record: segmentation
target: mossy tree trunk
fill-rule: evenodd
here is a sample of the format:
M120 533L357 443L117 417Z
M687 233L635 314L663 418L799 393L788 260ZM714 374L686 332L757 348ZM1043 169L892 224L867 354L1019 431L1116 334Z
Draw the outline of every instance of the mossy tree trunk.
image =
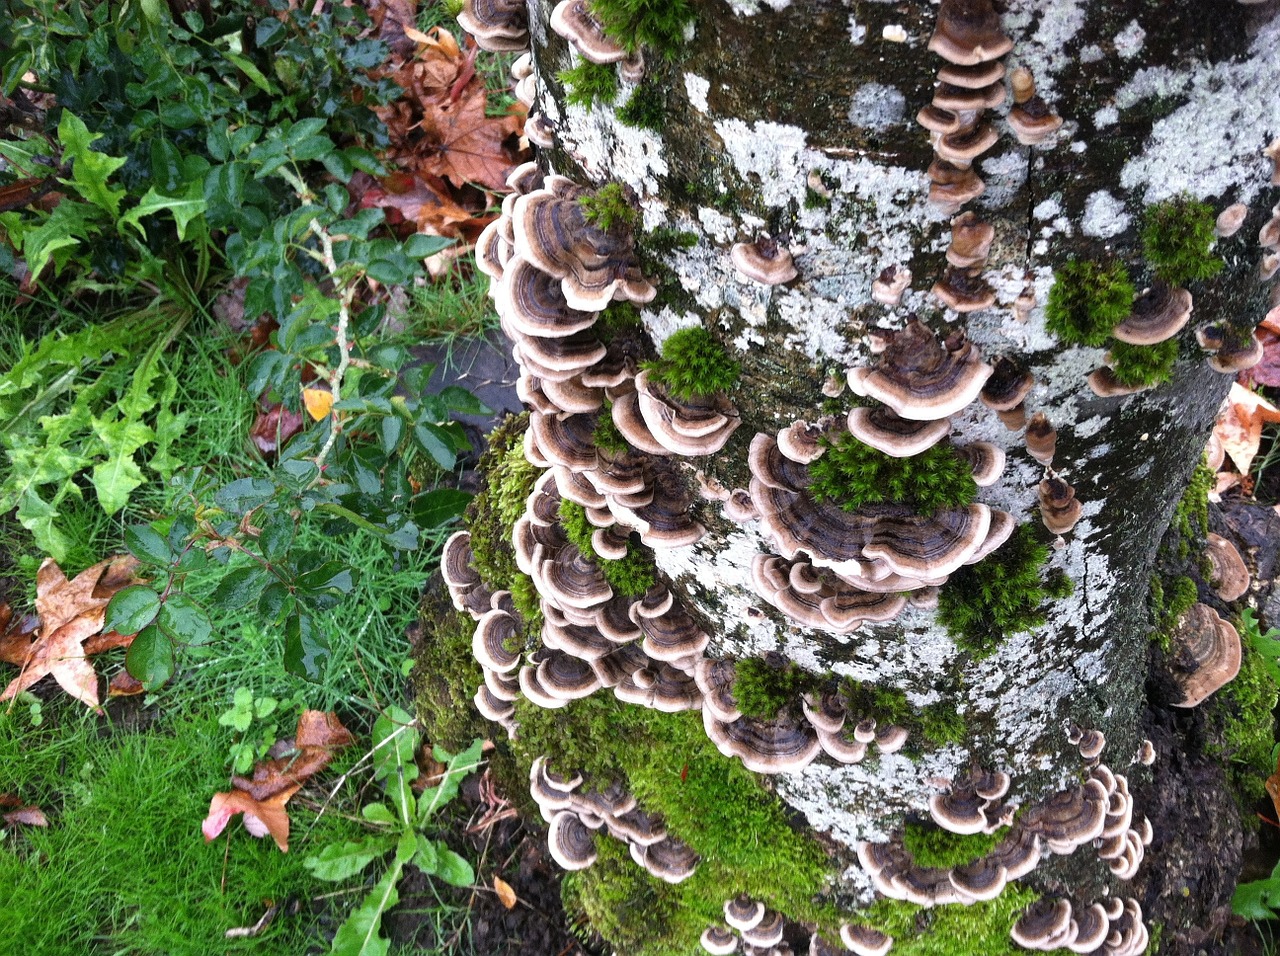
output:
M1081 521L1058 541L1041 527L1036 490L1046 470L990 411L976 402L954 417L953 441L990 440L1008 453L1005 474L978 499L1009 512L1051 547L1049 565L1071 578L1074 593L1046 604L1043 624L1002 638L987 657L959 646L929 611L915 610L844 636L797 627L759 598L749 583L752 558L772 549L753 522L729 522L713 502L698 506L708 533L696 546L656 551L657 567L713 636L707 655L742 659L778 653L813 674L834 674L901 691L915 708L943 705L963 717L963 740L848 766L820 761L800 772L760 778L821 840L831 857L836 900L847 909L869 899L869 884L852 853L856 841L889 839L907 819L927 818L928 799L975 766L1009 771L1015 800L1032 803L1078 780L1087 765L1067 736L1071 726L1104 732L1106 765L1125 775L1157 832L1138 877L1122 885L1089 853L1050 858L1025 883L1087 901L1108 892L1139 898L1150 923L1165 923L1163 951L1182 952L1188 927L1209 925L1231 892L1240 822L1216 775L1179 735L1168 697L1147 699L1152 623L1147 600L1160 542L1201 454L1231 377L1209 370L1189 328L1181 333L1172 381L1132 397L1098 398L1085 376L1103 364L1105 349L1066 344L1046 331L1044 307L1057 270L1070 259L1122 264L1139 290L1153 281L1140 236L1147 207L1184 194L1209 203L1214 213L1237 201L1250 205L1244 228L1215 247L1226 265L1213 279L1187 283L1196 300L1192 324L1214 320L1250 329L1267 309L1267 288L1256 281L1258 231L1276 197L1261 150L1280 127L1280 30L1274 3L1014 0L1001 4L1001 26L1015 44L1005 63L1030 68L1041 97L1066 123L1044 146L1020 146L996 109L997 144L974 163L986 192L964 206L996 229L981 277L997 292L995 306L958 316L928 292L944 272L951 214L928 202L931 142L914 118L931 100L941 59L927 48L939 7L929 3L721 0L700 3L683 47L648 51L642 83L623 82L614 104L570 105L558 73L577 62L568 44L548 28L551 0L530 4L540 110L554 129L555 145L539 155L545 165L585 185L624 184L644 214L635 240L660 292L640 313L645 330L657 345L678 327L703 326L743 365L733 399L743 423L720 454L682 463L731 489L748 487L747 450L753 436L850 409L850 392L830 398L828 380L872 359L871 342L915 314L936 331L962 329L989 362L1007 356L1036 377L1026 411L1044 413L1058 432L1052 466L1084 504ZM729 245L768 237L791 249L799 278L773 288L742 279L729 261ZM1213 825L1219 863L1197 870L1178 825L1207 806L1223 811ZM899 307L872 301L872 281L890 265L909 268L914 280ZM1145 736L1160 750L1153 769L1134 761ZM618 112L644 113L653 129L623 124Z

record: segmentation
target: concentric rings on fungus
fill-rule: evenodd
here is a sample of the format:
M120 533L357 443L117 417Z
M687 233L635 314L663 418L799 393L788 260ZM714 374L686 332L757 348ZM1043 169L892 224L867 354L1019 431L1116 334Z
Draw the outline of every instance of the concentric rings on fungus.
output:
M940 419L954 414L976 399L992 370L981 359L973 345L967 341L962 333L953 333L942 343L926 325L913 318L903 330L894 334L875 366L850 369L849 384L854 393L875 399L889 406L902 418L926 421Z

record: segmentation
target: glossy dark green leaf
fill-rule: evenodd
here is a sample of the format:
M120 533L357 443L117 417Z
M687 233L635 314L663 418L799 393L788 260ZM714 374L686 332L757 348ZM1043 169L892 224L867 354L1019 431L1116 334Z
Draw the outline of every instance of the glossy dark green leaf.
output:
M224 510L232 514L243 515L268 501L275 494L276 488L274 482L261 478L250 477L235 480L219 489L214 496L215 502Z
M125 530L124 537L125 546L139 561L155 566L167 566L173 558L173 552L164 536L160 534L148 525L131 525Z
M348 594L354 585L351 569L344 562L334 561L327 561L315 568L300 574L296 582L298 590L310 593L335 592Z
M288 551L292 545L296 530L294 520L289 513L281 511L271 515L263 526L258 540L258 544L263 556L270 562L279 561Z
M160 596L151 588L140 584L122 589L115 594L108 605L103 626L103 631L114 631L122 635L135 634L150 624L155 618L160 608Z
M199 646L207 643L213 636L212 624L207 614L201 606L185 593L179 592L172 592L165 598L156 622L176 643L189 646Z
M268 580L268 572L256 565L234 569L227 573L219 582L208 601L210 605L221 610L240 610L248 606L259 598Z
M271 624L277 623L293 605L293 599L288 587L280 581L272 581L263 590L258 602L258 612L264 623Z
M454 244L456 240L420 233L416 233L404 241L403 246L404 254L410 258L419 259L432 255L437 252Z
M317 628L311 615L304 612L295 612L286 617L284 629L285 636L284 665L288 672L312 681L320 679L330 652L328 643L323 633Z
M147 690L156 690L172 677L174 670L173 648L171 640L154 624L145 628L135 636L126 653L125 663L128 673L143 684Z
M452 437L440 426L429 423L420 423L415 426L414 431L415 438L420 446L438 466L445 470L452 470L456 463L456 452Z
M472 415L489 415L492 411L472 393L466 389L456 386L447 386L439 392L439 397L450 411Z
M413 501L413 512L416 523L423 528L439 527L460 516L472 498L471 494L457 489L441 488L424 493Z

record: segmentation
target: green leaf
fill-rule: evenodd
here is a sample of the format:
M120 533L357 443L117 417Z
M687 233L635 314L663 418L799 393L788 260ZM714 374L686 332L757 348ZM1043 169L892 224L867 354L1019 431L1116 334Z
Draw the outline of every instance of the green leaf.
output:
M143 684L148 691L157 689L172 677L174 670L173 647L171 641L155 624L146 627L135 636L126 653L125 663L128 673Z
M191 646L199 646L208 642L212 636L212 625L206 612L191 598L183 592L171 592L164 601L159 613L158 624L175 642Z
M284 665L288 672L312 681L319 679L330 652L329 644L324 634L315 625L311 615L301 611L295 611L286 618L284 629L285 636Z
M271 562L279 561L288 551L292 545L295 533L295 524L293 519L287 512L279 512L271 516L263 526L258 543L264 557Z
M412 504L414 518L418 525L423 528L440 527L460 516L465 510L472 497L470 493L450 488L439 488L415 497Z
M402 870L398 864L388 869L361 904L348 916L335 935L329 956L388 956L390 942L381 936L381 920L384 913L398 903L399 897L396 885Z
M288 610L292 608L294 602L287 586L281 581L272 581L263 590L258 602L258 612L265 622L274 624L280 621Z
M413 855L411 862L426 874L433 875L437 872L438 856L435 842L420 832L416 837L416 851Z
M118 591L112 598L108 604L103 625L103 631L114 631L123 635L136 634L152 622L155 618L161 606L160 596L151 588L143 585L134 585Z
M85 200L106 211L113 217L117 217L120 200L127 193L124 188L111 188L106 185L110 175L126 163L126 159L111 157L92 149L90 144L101 138L103 134L91 134L85 123L68 110L64 109L58 128L58 138L64 149L64 159L72 160L72 179L60 181L75 188Z
M418 796L417 821L419 827L425 826L438 809L454 799L462 779L480 765L483 743L483 739L476 739L467 749L455 756L450 755L437 745L433 750L435 759L446 764L445 771L439 783L435 786L427 788Z
M450 411L468 415L489 415L492 411L478 399L472 392L459 386L450 385L444 388L439 392L439 397Z
M224 50L223 55L241 71L257 88L271 96L277 95L277 90L251 60L238 54Z
M142 198L137 206L119 218L119 223L133 226L145 241L146 237L141 221L144 216L153 215L165 210L169 211L175 220L178 239L183 241L186 237L186 228L193 219L203 215L207 207L207 203L203 196L203 186L199 183L190 183L184 195L175 197L161 195L153 185Z
M1263 921L1273 919L1279 915L1275 909L1280 906L1280 881L1274 871L1272 876L1267 879L1238 884L1232 898L1232 909L1235 914L1251 920Z
M384 804L380 803L370 803L363 807L361 812L363 817L367 820L373 823L391 825L397 822L396 818L392 810Z
M465 887L471 885L475 882L475 876L473 868L465 859L456 853L442 846L437 846L437 865L434 874L453 886Z
M173 552L166 538L149 525L132 525L125 529L124 540L126 548L143 563L155 566L168 566L173 558Z
M38 548L59 562L64 561L72 546L70 538L54 525L54 520L61 516L55 505L44 500L33 489L27 488L19 498L16 513L19 523L31 533Z
M304 858L303 865L313 876L326 881L341 881L357 875L373 860L387 853L394 845L390 835L373 835L362 840L326 845L318 853Z
M376 778L383 779L400 767L416 766L414 756L419 744L420 735L414 724L414 718L402 708L391 706L385 709L375 721L373 732L373 748L372 759Z
M456 463L456 452L452 438L441 426L424 422L416 425L414 429L415 438L420 446L432 459L439 467L447 471L452 470Z
M247 607L260 595L267 580L268 575L265 570L257 566L237 568L229 572L223 577L208 600L209 604L218 609L232 611Z
M404 241L403 248L404 254L411 258L418 259L425 258L437 252L454 244L456 240L420 233L416 233Z
M401 833L397 841L395 857L396 863L402 865L407 864L414 856L418 849L417 834L411 831L406 831Z
M235 480L222 487L215 493L214 498L219 507L232 514L243 515L266 502L275 494L276 488L275 484L267 479L250 477Z

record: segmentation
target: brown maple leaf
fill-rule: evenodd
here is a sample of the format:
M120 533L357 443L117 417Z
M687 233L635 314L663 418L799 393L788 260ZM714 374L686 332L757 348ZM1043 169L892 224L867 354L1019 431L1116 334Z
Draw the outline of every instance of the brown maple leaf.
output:
M50 674L66 692L100 713L97 673L87 659L86 642L101 632L107 604L116 592L134 582L138 562L131 555L103 560L69 581L53 559L47 558L38 570L36 606L39 628L36 638L29 645L19 673L0 694L0 701L10 700Z
M521 120L519 116L488 117L485 113L487 95L482 83L471 83L463 90L456 100L439 103L432 101L425 103L420 130L423 138L417 146L422 157L417 167L420 171L442 176L457 186L474 183L494 191L508 192L505 179L516 163Z
M410 223L415 231L454 238L460 235L462 226L475 220L475 213L461 206L455 201L447 184L437 177L415 176L409 173L397 172L384 176L380 182L371 180L363 185L360 201L361 208L381 208L388 211L387 224L394 226L402 222Z
M207 842L215 839L224 829L232 816L243 813L245 826L254 837L261 837L270 834L282 852L288 852L289 822L285 804L301 788L299 783L278 791L267 799L260 801L239 789L214 794L208 815L202 823L202 831Z
M1247 476L1260 445L1263 424L1267 422L1280 422L1280 410L1265 398L1236 383L1232 384L1231 389L1217 420L1214 430L1225 452L1242 476Z

